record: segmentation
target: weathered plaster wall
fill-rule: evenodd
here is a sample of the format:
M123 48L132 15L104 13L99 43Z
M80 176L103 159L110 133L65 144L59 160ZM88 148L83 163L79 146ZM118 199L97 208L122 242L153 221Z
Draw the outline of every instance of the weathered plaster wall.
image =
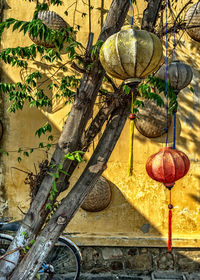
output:
M78 243L84 245L155 246L166 246L168 210L167 206L169 193L162 185L151 180L147 175L145 169L145 163L148 157L164 146L165 139L160 139L151 140L144 137L135 130L134 145L134 173L132 177L127 176L129 145L129 125L128 120L118 143L109 161L107 170L103 174L110 181L112 188L112 200L109 206L103 211L96 213L90 213L80 209L71 222L67 230ZM180 93L179 98L180 106L178 112L177 139L177 147L188 155L191 161L191 167L187 176L178 182L172 192L172 201L174 205L173 216L173 226L174 246L198 247L200 243L199 235L200 227L199 203L200 199L199 168L200 161L199 144L199 94L199 44L191 40L185 32L177 51L180 58L193 66L194 78L192 82L195 92L193 93L186 89ZM35 109L30 110L27 106L23 112L18 112L14 115L9 114L5 111L9 103L5 103L4 117L8 119L3 144L3 148L9 151L15 151L20 147L36 147L42 139L38 140L34 135L34 131L46 122L46 115L54 125L55 141L58 136L64 121L64 115L69 108L65 108L45 114ZM46 155L41 151L37 151L32 154L30 158L24 159L20 164L16 163L17 153L10 153L10 156L2 156L5 167L4 175L9 207L8 215L14 217L22 216L17 206L26 211L29 202L28 187L23 185L25 174L12 168L17 167L23 170L34 170L34 165L40 162ZM22 0L6 0L5 18L14 17L25 20L31 20L33 4L28 4ZM88 17L81 18L78 12L74 14L74 6L71 6L68 18L64 14L65 8L54 8L70 25L79 24L82 28L77 37L86 46L88 33ZM111 0L91 1L94 6L92 13L92 30L95 34L96 40ZM24 46L32 43L28 36L23 37L16 32L5 32L2 42L2 47L15 46ZM20 81L20 71L3 65L3 80L8 81ZM142 0L137 5L135 12L136 22L140 21L145 4ZM87 8L82 1L78 0L77 10L87 12ZM77 170L76 175L71 179L72 186L84 167L84 163ZM185 1L178 1L177 12ZM172 139L172 128L171 126L169 139ZM67 1L66 8L74 1ZM89 154L93 151L91 146Z
M4 215L7 208L7 204L6 193L4 186L4 175L5 167L3 163L2 156L0 153L0 217ZM1 127L0 138L0 146L2 145L3 141L4 128L6 125L6 118L4 114L4 97L2 93L0 92L0 122ZM2 21L3 13L3 3L4 2L0 1L0 22ZM2 72L0 69L0 81L1 79Z

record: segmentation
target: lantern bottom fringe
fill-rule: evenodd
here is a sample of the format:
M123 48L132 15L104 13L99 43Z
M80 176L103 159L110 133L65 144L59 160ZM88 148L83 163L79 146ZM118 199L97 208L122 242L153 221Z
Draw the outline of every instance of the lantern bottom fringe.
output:
M133 175L133 145L134 129L134 120L131 120L130 123L130 141L129 156L129 162L128 171L128 175L131 176Z
M168 224L168 251L171 252L172 248L172 211L173 210L169 209Z

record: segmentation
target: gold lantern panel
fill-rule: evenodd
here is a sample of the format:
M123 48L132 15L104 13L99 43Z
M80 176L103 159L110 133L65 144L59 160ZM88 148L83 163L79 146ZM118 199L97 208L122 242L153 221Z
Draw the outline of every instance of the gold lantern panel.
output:
M53 30L58 31L64 28L69 28L70 26L66 23L62 17L61 17L56 13L52 11L46 10L48 11L42 11L38 13L38 19L39 19L49 28ZM48 48L52 48L55 47L54 43L43 40L40 39L40 36L34 37L30 36L31 39L35 44L44 46Z
M144 30L137 30L131 26L125 26L122 30L108 38L103 45L100 51L100 60L104 68L108 74L116 78L124 80L135 78L138 79L145 78L145 77L158 69L162 61L163 55L162 44L158 37L152 33L148 32Z
M199 42L200 42L200 2L197 3L189 8L185 16L186 26L188 35L193 39ZM194 28L189 28L192 26L194 26Z
M177 60L173 61L168 65L168 78L173 89L178 92L180 90L188 86L192 79L193 75L193 73L190 66L184 63ZM166 79L166 67L164 64L158 71L155 76L164 80Z

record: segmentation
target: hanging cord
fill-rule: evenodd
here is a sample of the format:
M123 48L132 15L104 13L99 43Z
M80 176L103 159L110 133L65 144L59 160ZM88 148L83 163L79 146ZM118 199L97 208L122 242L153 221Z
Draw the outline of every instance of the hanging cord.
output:
M176 149L176 114L177 110L175 109L173 112L174 119L173 134L173 149ZM173 45L174 49L173 60L176 60L176 48L177 44L176 39L176 24L175 22L174 31L174 40Z
M167 133L166 138L166 147L168 144L168 123L169 119L168 112L169 108L168 107L168 31L167 33L168 25L167 19L168 15L168 0L166 0L166 123L167 121L166 126Z
M131 89L131 98L132 96L131 105L131 112L129 116L130 122L130 139L129 156L129 160L128 171L128 175L131 176L133 175L133 146L134 130L134 121L136 117L136 116L133 112L133 97L134 91L135 90Z
M170 198L168 206L169 211L168 218L168 251L171 252L172 248L172 213L173 205L171 203L171 189L169 189L170 194Z
M168 25L168 0L166 0L166 109L167 119L167 123L166 130L167 128L166 145L167 147L168 143L168 118L169 120L168 112L169 108L168 107L168 31L167 33ZM168 187L168 188L170 192L170 200L168 206L169 211L168 216L168 251L171 252L172 248L172 209L173 207L171 203L171 190L172 186L170 187Z
M133 4L133 0L130 0L130 6L132 9L133 14L131 18L131 25L133 25L134 17L134 11Z
M174 114L174 119L173 134L173 149L176 149L176 111L172 114Z

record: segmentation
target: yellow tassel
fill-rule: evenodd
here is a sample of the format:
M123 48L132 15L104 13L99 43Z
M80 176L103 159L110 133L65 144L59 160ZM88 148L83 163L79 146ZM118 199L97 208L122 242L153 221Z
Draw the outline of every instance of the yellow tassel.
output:
M131 120L130 123L130 141L129 156L129 164L128 171L128 175L131 176L133 175L133 145L134 129L134 120Z

